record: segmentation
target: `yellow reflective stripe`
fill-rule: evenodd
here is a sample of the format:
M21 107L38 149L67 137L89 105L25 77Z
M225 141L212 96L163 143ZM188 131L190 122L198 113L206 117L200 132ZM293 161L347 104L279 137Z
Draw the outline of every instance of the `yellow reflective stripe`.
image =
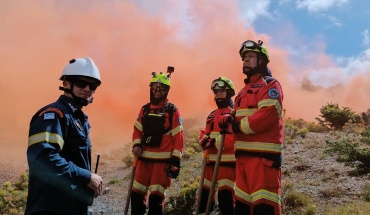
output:
M162 159L167 159L171 157L171 152L157 152L143 151L140 156L144 158Z
M248 134L254 134L255 132L250 128L249 124L248 117L244 117L246 118L241 119L240 124L240 128L243 133Z
M162 114L149 113L148 115L158 117L162 117L164 115Z
M28 140L28 146L30 146L36 143L45 142L52 143L57 143L62 150L64 145L64 140L59 134L47 132L43 132L41 133L35 134L29 137Z
M210 133L209 137L212 138L216 138L220 136L220 132L214 132L214 131Z
M175 128L171 130L172 137L173 136L174 136L180 132L181 131L183 131L183 129L182 125L180 125Z
M135 180L134 179L133 186L134 188L144 193L148 192L147 191L147 187L139 183Z
M250 116L254 114L257 110L257 108L249 108L247 109L240 109L236 110L236 112L235 116L237 117L241 117Z
M266 199L270 201L276 202L277 204L281 204L281 197L276 193L271 192L266 190L260 190L250 195L244 192L239 188L236 185L235 188L235 196L239 197L240 198L249 203L252 203L261 199Z
M225 186L230 188L233 189L234 189L234 182L230 180L226 179L222 179L222 180L217 181L216 187L221 187ZM205 187L210 188L212 184L213 183L209 180L205 178L204 179L203 184Z
M235 155L233 154L222 154L221 158L221 162L235 162L236 158L235 160ZM214 162L216 161L217 155L213 154L211 154L208 156L209 160L209 161Z
M143 127L141 123L138 121L136 121L134 125L139 131L143 131Z
M219 187L223 187L224 186L228 187L232 189L234 189L234 182L228 179L221 179L223 180L219 180L217 183L218 188Z
M279 100L273 99L264 99L266 100L262 100L258 103L258 107L259 109L263 107L275 106L275 107L277 110L279 118L282 118L283 116L283 111L281 105L278 101Z
M276 193L275 193L265 190L261 189L263 190L259 190L256 192L252 193L251 198L252 196L252 202L258 201L258 200L262 199L266 199L270 201L275 202L278 204L281 204L281 200L280 196Z
M172 153L172 156L177 156L175 157L181 158L182 155L181 151L180 151L176 149L174 149Z
M281 153L283 146L282 144L273 143L259 142L252 142L236 141L234 145L235 149L240 150L251 151L268 152L277 153Z
M277 102L277 100L275 99L265 99L258 102L258 109L262 108L263 107L275 106Z
M204 186L208 188L209 190L212 184L212 182L205 178L204 177L203 186Z
M149 191L151 192L156 191L162 193L164 196L165 189L164 187L158 184L154 184L156 185L150 185L149 187Z
M210 134L210 138L214 138L215 140L215 146L218 151L219 149L221 139L221 135L220 132L211 132Z
M240 198L249 203L252 203L252 197L248 194L244 192L239 188L236 185L235 188L235 196L239 197Z
M134 144L132 145L139 144L141 143L141 139L134 139L132 143Z
M277 109L279 118L282 118L284 114L283 115L283 110L281 105L278 101L275 105L276 109Z

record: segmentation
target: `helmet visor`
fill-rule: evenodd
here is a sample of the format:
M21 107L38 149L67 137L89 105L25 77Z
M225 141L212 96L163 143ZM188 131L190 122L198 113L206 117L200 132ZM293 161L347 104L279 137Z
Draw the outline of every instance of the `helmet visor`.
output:
M240 56L243 58L245 52L249 50L253 50L258 49L256 50L261 50L261 46L253 41L249 40L246 41L242 44L240 49L239 52Z
M221 88L225 88L229 86L223 81L221 80L216 80L212 82L211 87L212 91L216 86L216 85L220 87Z

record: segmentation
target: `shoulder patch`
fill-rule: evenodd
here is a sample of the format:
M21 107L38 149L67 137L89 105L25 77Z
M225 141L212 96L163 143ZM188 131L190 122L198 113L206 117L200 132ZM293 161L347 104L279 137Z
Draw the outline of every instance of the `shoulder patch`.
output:
M270 89L268 92L268 96L269 94L270 98L275 99L279 97L279 93L277 89L275 88Z
M55 113L57 113L61 119L62 117L63 119L64 115L61 110L57 109L59 108L49 107L51 108L48 108L42 111L39 115L40 116L44 115L44 119L54 119L55 117Z
M183 121L181 117L179 117L178 121L179 119L179 124L182 125Z

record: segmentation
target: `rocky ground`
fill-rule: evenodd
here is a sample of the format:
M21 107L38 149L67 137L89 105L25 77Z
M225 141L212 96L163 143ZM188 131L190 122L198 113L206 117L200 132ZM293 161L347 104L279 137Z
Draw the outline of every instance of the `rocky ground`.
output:
M335 158L324 153L326 145L325 140L336 138L334 135L324 134L309 133L307 137L303 139L299 139L285 145L284 150L284 157L282 170L283 174L283 199L288 189L293 189L301 193L304 193L312 197L312 203L317 209L317 214L324 214L324 209L328 207L334 207L342 204L356 201L360 202L364 191L364 187L369 181L369 176L359 177L352 177L348 175L348 171L353 170L353 167L347 166L341 163L336 162ZM127 154L132 151L128 148L121 148L105 154L101 155L99 165L98 174L102 175L105 181L105 190L104 194L95 199L94 203L90 208L94 215L99 214L121 215L123 213L127 195L128 185L131 173L131 166L126 166L124 159ZM0 176L0 183L15 177L19 173L13 171L9 164L2 167L2 173ZM173 192L181 188L181 184L177 182L170 188ZM200 174L200 167L195 169L196 174ZM196 162L202 163L200 155Z
M348 175L348 171L353 170L353 167L346 166L342 163L336 162L335 158L324 153L326 145L325 140L336 138L328 134L321 134L309 133L307 137L303 139L299 139L292 143L286 144L284 149L283 180L283 196L287 189L294 189L299 192L307 194L312 197L312 204L317 207L317 214L323 214L325 207L333 207L355 201L360 201L363 194L365 184L369 182L368 176L364 177L352 177ZM119 182L106 185L107 193L98 197L91 209L94 214L123 214L123 211L126 199L128 182L131 172L131 168L125 166L122 155L114 155L121 154L119 150L111 154L99 168L106 181L112 180ZM179 189L177 186L170 189Z

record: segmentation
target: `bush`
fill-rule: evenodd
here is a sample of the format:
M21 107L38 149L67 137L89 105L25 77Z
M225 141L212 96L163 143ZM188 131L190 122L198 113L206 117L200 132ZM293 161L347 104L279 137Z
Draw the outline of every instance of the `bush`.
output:
M332 142L327 140L326 142L329 147L324 152L328 154L337 156L336 161L344 163L347 165L352 165L356 167L357 175L362 175L370 173L370 149L366 147L360 147L359 143L353 141L352 137L348 136L340 140Z
M316 119L319 123L320 124L326 126L335 130L341 130L344 125L350 120L352 120L352 122L360 123L360 119L359 115L355 113L352 109L348 107L344 107L340 108L338 104L328 103L328 104L321 107L320 109L321 115L317 118Z
M17 180L13 185L10 181L5 182L0 189L0 214L19 215L24 214L27 197L28 187L28 175L27 173L23 173Z

